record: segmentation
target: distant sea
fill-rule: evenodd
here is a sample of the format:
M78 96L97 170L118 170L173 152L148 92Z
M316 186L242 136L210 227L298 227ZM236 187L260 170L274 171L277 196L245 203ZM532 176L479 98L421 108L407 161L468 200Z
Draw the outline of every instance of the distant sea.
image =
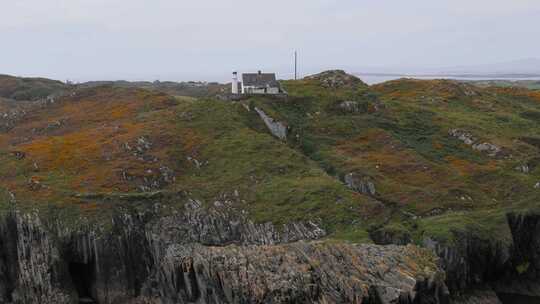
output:
M470 77L466 76L459 76L437 75L431 75L427 76L421 75L399 75L391 74L393 75L385 74L355 74L360 78L369 85L381 83L387 81L403 78L428 79L449 79L470 81L489 80L508 80L512 81L521 80L540 80L540 77L507 77L473 76Z

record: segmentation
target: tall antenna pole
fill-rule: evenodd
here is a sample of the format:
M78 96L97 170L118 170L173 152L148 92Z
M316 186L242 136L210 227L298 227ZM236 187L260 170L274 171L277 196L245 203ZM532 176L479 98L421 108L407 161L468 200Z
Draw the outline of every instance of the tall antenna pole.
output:
M294 59L295 75L294 73L295 77L294 79L297 80L297 52L295 49L294 55Z

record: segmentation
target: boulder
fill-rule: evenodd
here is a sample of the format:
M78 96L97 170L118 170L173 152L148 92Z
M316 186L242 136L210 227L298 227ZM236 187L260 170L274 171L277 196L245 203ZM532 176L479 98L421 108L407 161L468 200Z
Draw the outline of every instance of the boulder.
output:
M355 101L343 101L338 104L338 108L343 112L350 113L363 113L367 112L368 105L365 102L363 103Z
M371 177L367 176L359 175L355 173L349 173L345 175L344 180L345 184L351 189L363 194L372 195L376 195L376 190L375 185L372 180Z

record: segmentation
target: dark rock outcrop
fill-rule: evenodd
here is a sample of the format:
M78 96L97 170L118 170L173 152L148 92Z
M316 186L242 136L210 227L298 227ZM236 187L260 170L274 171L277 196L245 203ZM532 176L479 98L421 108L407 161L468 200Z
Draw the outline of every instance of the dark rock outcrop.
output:
M0 303L76 303L80 301L100 303L342 303L440 303L449 295L444 283L444 274L436 265L434 258L428 251L414 247L359 245L300 241L320 239L326 232L315 223L293 223L280 227L269 224L254 224L244 216L218 209L205 209L196 201L189 201L183 211L166 210L157 206L150 212L119 212L112 219L112 226L106 229L90 224L80 225L78 229L67 229L59 222L42 222L37 214L10 213L3 218L0 233Z
M469 232L454 232L454 241L449 244L444 244L429 238L424 239L424 246L432 249L440 258L441 264L447 275L446 283L450 291L454 296L458 296L456 303L496 303L494 297L482 292L480 297L476 291L479 285L490 294L494 293L488 289L490 288L499 293L524 295L540 297L540 215L533 213L508 213L507 218L510 240L500 236L479 236ZM469 299L464 295L472 293L477 300ZM484 298L483 302L477 302Z
M349 188L363 194L374 195L376 194L376 190L375 185L372 180L370 176L365 176L354 173L349 173L344 176L344 181L348 188Z
M507 264L506 275L501 281L496 284L498 292L523 294L524 295L540 297L540 214L534 213L511 213L507 216L512 235L512 254Z
M386 227L381 228L372 230L369 234L371 239L377 244L382 245L394 244L399 245L406 245L412 243L412 237L408 231L401 229L393 229Z
M518 214L512 213L507 216L513 239L513 258L512 262L516 267L516 271L518 271L518 266L523 265L519 270L520 273L532 279L540 279L540 214Z
M424 241L424 246L433 249L438 256L440 257L447 276L447 284L450 290L454 293L459 293L464 290L492 280L500 276L503 272L504 266L511 254L509 246L500 242L480 238L471 234L455 234L456 239L453 244L447 245L443 245L427 237Z

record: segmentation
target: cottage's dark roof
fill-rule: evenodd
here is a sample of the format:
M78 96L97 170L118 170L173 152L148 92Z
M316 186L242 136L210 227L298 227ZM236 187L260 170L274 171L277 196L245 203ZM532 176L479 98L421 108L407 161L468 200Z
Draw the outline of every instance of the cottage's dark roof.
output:
M245 86L249 86L266 87L266 86L275 87L279 86L277 81L276 80L276 75L273 73L244 73L242 76L243 85Z

